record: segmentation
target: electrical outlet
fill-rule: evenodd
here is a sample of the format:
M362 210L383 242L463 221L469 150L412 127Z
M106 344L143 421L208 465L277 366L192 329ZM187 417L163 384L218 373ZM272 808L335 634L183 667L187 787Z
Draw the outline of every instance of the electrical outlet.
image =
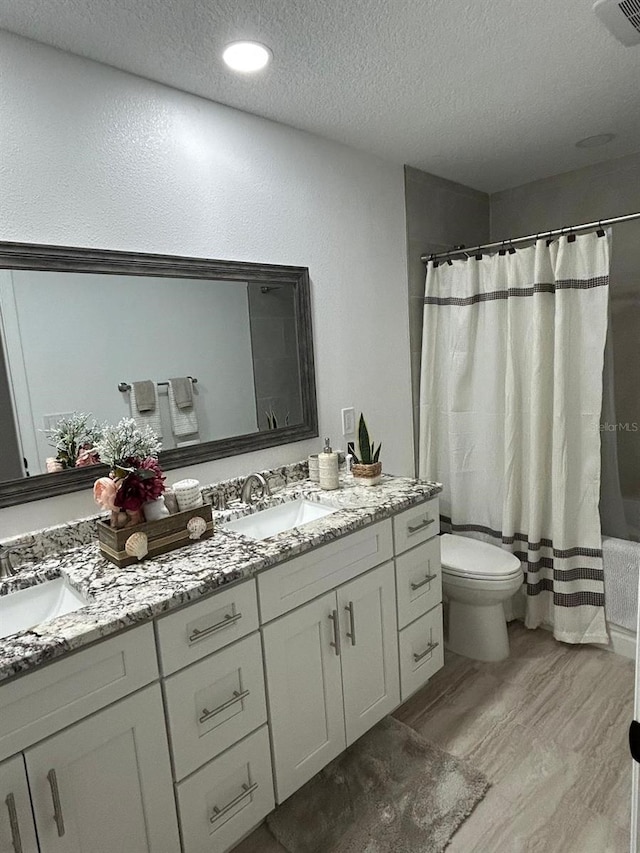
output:
M342 430L343 436L352 435L355 433L355 409L352 407L341 409L342 423Z

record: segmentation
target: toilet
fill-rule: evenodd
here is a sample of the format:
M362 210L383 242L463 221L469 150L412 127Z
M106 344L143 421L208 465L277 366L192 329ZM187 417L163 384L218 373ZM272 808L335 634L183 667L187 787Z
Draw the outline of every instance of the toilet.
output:
M488 661L498 661L509 657L509 643L503 603L516 593L523 582L523 569L517 557L493 545L457 535L444 534L440 537L443 593L448 601L448 639L445 646L455 653L477 660Z

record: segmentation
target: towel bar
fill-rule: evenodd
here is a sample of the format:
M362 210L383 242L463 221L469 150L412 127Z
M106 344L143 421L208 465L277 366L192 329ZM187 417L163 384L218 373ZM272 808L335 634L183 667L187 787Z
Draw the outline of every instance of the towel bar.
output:
M131 390L131 384L126 382L120 382L118 385L118 390L121 392L127 392ZM162 381L157 383L158 386L168 386L170 382L166 381ZM187 377L194 385L198 382L197 378L189 376Z

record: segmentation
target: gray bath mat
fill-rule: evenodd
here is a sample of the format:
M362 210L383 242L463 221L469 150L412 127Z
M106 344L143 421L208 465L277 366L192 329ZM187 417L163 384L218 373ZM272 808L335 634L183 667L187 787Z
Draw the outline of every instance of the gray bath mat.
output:
M463 762L426 741L409 727L388 716L280 806L267 820L269 828L277 840L291 853L439 853L445 849L453 834L484 796L489 787L486 778Z

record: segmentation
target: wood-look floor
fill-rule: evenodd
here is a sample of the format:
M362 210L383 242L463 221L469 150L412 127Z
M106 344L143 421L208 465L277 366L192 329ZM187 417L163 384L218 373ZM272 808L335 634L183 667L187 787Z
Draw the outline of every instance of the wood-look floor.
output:
M504 662L488 664L448 654L444 668L419 692L396 711L395 716L444 749L470 761L487 775L493 787L452 839L446 853L629 853L631 765L627 744L627 729L633 714L634 662L595 647L566 645L555 641L549 631L529 631L516 622L510 624L511 656ZM263 825L240 844L233 853L285 853Z

